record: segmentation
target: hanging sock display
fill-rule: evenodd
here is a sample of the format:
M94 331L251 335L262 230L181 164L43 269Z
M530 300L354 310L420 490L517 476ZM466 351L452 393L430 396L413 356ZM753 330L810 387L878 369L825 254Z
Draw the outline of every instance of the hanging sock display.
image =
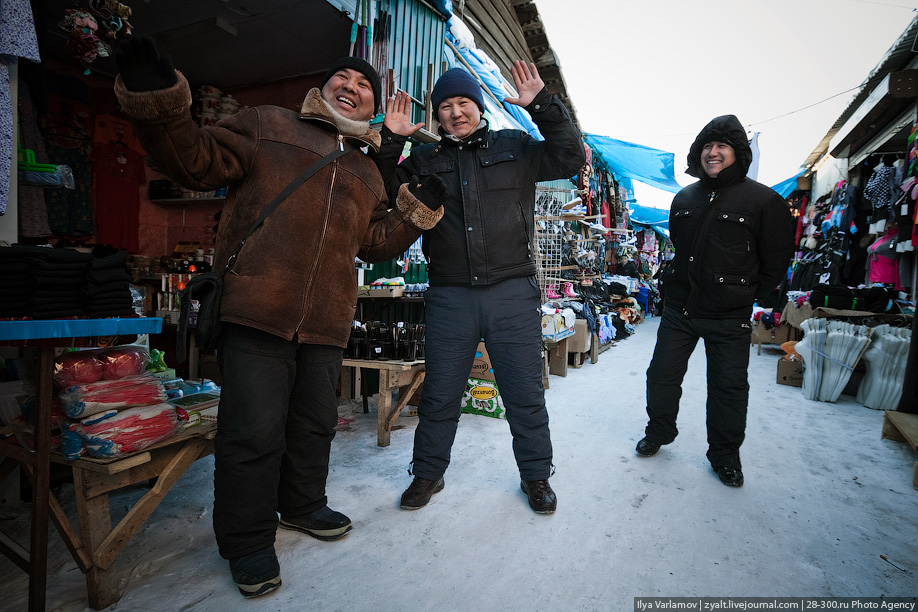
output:
M803 392L806 399L830 402L836 401L848 382L854 369L870 342L869 329L865 326L821 318L810 318L802 322L801 327L804 331L804 339L794 347L804 360Z
M869 348L864 352L863 357L867 364L867 371L857 391L856 400L866 407L879 410L896 410L901 397L911 338L911 330L906 328L895 328L885 324L873 328L870 334L871 340Z

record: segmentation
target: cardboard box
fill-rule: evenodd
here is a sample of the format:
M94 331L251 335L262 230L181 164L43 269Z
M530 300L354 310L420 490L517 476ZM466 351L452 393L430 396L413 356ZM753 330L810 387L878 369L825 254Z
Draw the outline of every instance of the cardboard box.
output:
M470 377L461 404L461 413L476 414L493 418L506 419L504 407L495 382L478 379Z
M576 319L574 327L574 334L568 338L568 353L579 353L588 352L591 347L592 334L589 333L586 320L582 319Z
M754 344L782 344L785 342L796 339L795 330L792 326L784 324L767 329L761 321L756 321L753 328L751 342Z
M558 313L553 314L547 314L542 316L542 337L551 341L557 341L572 336L575 332L574 328L566 326L564 317Z
M364 286L358 286L357 295L358 298L386 298L403 297L405 290L405 286Z
M469 377L481 380L495 381L494 373L490 361L484 342L480 342L477 349L475 359Z
M788 360L782 357L778 362L777 373L777 383L797 387L802 387L803 375L803 362Z

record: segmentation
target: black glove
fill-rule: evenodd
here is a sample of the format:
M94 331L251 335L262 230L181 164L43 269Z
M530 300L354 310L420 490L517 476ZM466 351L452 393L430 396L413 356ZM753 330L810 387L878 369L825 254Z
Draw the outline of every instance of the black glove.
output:
M420 179L415 175L411 176L408 183L408 188L411 193L426 206L432 210L436 210L443 205L450 195L443 180L435 174L427 175L424 179Z
M166 55L160 55L152 39L148 37L138 36L132 36L122 40L115 54L115 61L125 87L128 91L141 92L169 88L178 81L170 57Z

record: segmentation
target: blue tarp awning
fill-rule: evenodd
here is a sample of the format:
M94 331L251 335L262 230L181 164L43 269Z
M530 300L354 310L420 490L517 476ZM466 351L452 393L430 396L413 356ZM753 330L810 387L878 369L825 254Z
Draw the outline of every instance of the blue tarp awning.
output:
M797 189L797 178L801 176L804 173L805 169L801 169L797 174L771 187L775 191L784 198L787 198L791 193Z
M668 239L669 237L669 229L668 224L670 211L666 209L655 208L641 205L636 203L629 203L629 217L632 225L639 225L650 228Z
M682 188L676 181L674 175L674 154L645 146L593 134L585 133L585 140L595 154L600 156L617 180L629 178L675 194Z

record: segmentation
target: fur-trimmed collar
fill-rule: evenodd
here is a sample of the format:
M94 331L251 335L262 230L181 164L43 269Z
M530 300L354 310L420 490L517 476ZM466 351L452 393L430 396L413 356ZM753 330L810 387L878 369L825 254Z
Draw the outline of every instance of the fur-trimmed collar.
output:
M334 125L342 136L346 138L355 139L369 145L378 150L381 143L381 138L378 131L370 127L368 121L356 121L344 117L335 111L322 97L319 88L313 88L307 94L301 106L300 115L302 119L319 119Z

